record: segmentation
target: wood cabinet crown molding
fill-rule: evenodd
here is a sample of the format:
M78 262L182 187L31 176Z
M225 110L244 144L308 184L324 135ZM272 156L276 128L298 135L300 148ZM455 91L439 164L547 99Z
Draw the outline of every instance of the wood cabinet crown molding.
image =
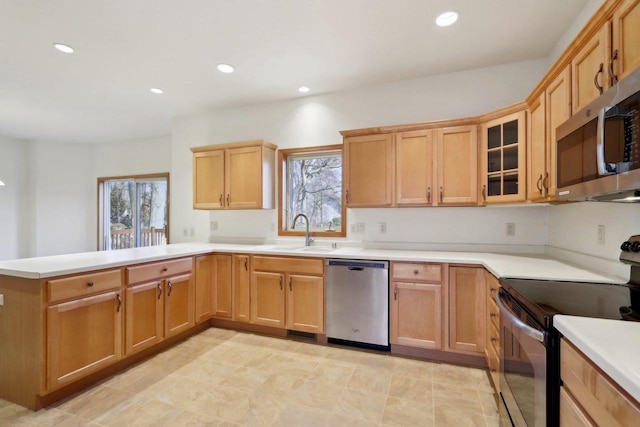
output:
M261 146L269 148L275 150L277 149L277 145L263 139L258 139L256 140L251 140L228 143L216 144L208 145L204 146L192 147L190 149L193 153L204 152L215 150L238 148L250 147Z

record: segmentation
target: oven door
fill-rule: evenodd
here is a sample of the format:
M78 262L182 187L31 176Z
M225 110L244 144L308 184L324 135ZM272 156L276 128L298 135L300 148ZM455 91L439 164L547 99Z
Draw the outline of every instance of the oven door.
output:
M505 406L500 411L500 425L506 425L536 427L543 427L547 425L547 355L545 345L545 338L546 332L532 319L527 319L526 311L518 306L517 302L508 296L503 289L495 296L500 312L501 336L500 374L501 404Z

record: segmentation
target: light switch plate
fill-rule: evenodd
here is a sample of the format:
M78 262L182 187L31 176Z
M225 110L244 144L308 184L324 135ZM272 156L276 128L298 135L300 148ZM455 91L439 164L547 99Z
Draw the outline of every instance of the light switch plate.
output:
M2 294L0 294L0 306L3 306L4 304L4 295Z

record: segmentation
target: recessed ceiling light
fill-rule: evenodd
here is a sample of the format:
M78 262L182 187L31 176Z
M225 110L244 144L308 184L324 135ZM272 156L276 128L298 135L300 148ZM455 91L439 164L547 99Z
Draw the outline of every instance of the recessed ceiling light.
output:
M451 25L456 22L459 16L458 12L452 11L448 11L439 15L436 19L436 24L439 26L443 27Z
M308 87L304 86L298 88L299 92L305 93L309 92L310 89Z
M59 43L54 43L53 46L58 50L65 53L73 53L74 51L75 50L71 47L65 44Z
M165 92L161 89L157 88L151 88L150 91L155 94L162 94Z
M217 65L217 68L220 72L225 73L230 73L234 72L234 67L231 65L222 63Z

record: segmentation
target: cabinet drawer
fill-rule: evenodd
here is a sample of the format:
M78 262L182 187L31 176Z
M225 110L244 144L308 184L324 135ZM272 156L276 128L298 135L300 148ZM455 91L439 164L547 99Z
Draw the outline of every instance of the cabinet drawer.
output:
M419 263L392 263L391 267L392 271L391 270L392 279L396 280L415 281L442 282L443 274L443 264Z
M637 425L637 421L640 417L640 405L614 382L597 368L583 355L563 338L561 342L561 377L563 384L574 397L587 414L597 425L606 426L626 426Z
M118 288L121 286L121 273L120 269L115 269L96 273L92 273L80 275L59 279L49 280L47 283L47 290L48 302L55 302L84 296L101 292Z
M129 267L126 268L127 276L127 283L129 285L148 281L159 280L179 274L187 273L191 271L193 266L193 258L181 258L183 259L178 259L152 263L139 266Z
M564 386L560 386L560 427L576 427L580 426L589 427L595 427L595 425L584 412L578 403L574 399Z
M255 271L280 272L284 272L292 274L305 274L322 276L324 273L324 260L320 259L300 258L268 257L262 256L253 256L251 263L252 269Z
M487 307L488 315L490 319L493 326L498 330L499 330L499 325L500 319L499 314L499 310L495 302L495 300L490 299L487 303Z

